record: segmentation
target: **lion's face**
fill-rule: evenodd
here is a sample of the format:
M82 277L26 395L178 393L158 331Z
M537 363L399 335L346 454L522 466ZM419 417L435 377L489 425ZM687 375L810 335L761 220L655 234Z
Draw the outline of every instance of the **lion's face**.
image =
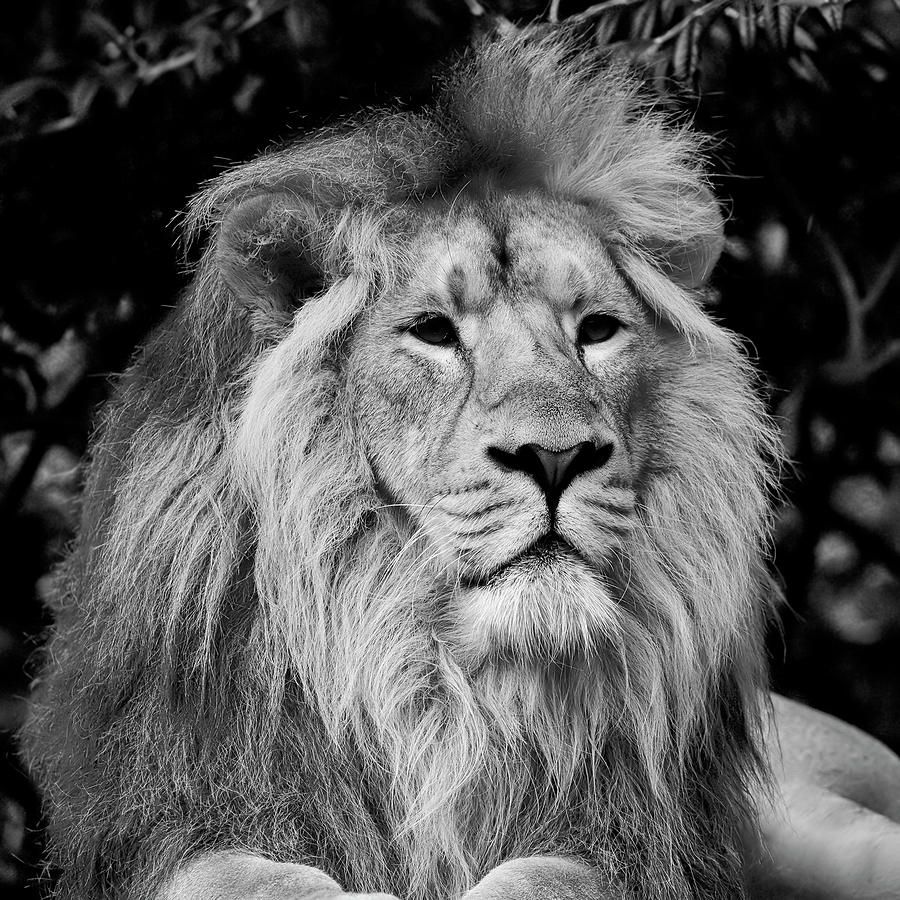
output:
M448 635L463 653L480 658L492 652L556 655L590 640L612 620L617 589L612 576L636 515L642 479L653 460L654 402L651 388L666 353L663 339L651 316L620 275L587 210L578 206L517 199L431 215L411 251L420 262L399 295L386 298L363 320L351 346L346 380L384 503L395 504L395 517L426 543Z

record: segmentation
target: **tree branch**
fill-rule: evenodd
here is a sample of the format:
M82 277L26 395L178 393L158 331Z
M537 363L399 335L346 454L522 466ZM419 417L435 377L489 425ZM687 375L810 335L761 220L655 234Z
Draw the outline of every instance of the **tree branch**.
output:
M675 38L695 21L705 16L711 12L720 9L728 4L731 0L712 0L701 6L694 9L680 21L665 32L653 39L652 44L654 47L659 48L669 41Z
M599 16L612 9L639 5L644 0L603 0L605 1L593 5L580 13L566 17L565 24L570 25L577 25L591 20Z
M884 294L897 271L900 266L900 241L898 241L887 260L881 268L874 282L867 292L861 303L863 310L868 313L876 306Z
M859 365L864 361L865 349L864 312L856 282L837 244L828 232L821 225L815 224L814 233L823 249L827 260L834 274L841 297L844 305L848 332L845 362Z

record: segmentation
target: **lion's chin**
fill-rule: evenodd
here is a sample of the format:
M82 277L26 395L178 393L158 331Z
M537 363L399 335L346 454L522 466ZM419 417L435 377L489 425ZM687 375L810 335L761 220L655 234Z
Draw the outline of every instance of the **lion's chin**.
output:
M604 635L611 635L615 630L618 607L605 580L576 554L531 554L505 567L484 584L461 586L454 594L449 607L452 644L467 663L477 665L493 659L554 660L590 651Z

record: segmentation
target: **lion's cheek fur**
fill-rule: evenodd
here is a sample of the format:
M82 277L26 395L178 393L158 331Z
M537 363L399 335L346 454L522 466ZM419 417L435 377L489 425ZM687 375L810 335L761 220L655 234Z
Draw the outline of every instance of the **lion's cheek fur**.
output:
M427 365L411 362L408 356L385 349L383 336L378 336L369 344L358 344L346 360L345 382L349 406L357 423L358 449L368 460L385 503L397 503L395 510L399 519L423 506L440 487L440 470L444 440L455 419L459 404L456 398L464 393L465 386L446 379L438 381Z

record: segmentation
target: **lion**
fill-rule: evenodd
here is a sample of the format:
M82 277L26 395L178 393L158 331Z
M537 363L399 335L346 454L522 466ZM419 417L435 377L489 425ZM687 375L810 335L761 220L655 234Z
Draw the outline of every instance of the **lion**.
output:
M653 109L630 77L563 36L524 33L485 43L456 64L433 106L423 111L379 112L271 152L216 179L194 200L186 228L211 234L189 290L123 377L94 441L79 536L60 574L53 629L25 735L25 751L46 795L56 896L65 900L338 897L346 893L409 898L736 898L744 895L743 846L755 827L754 795L768 780L761 733L767 705L761 636L771 594L766 558L778 441L740 342L704 311L705 285L722 247L722 215L706 181L698 137Z

